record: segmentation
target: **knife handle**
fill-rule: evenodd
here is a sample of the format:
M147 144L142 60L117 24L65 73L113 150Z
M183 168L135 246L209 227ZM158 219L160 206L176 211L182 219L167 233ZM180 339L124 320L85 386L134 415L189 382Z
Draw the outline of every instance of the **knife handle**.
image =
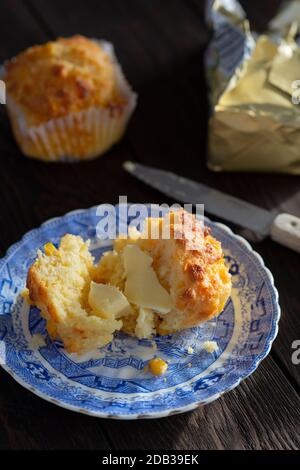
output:
M300 218L286 213L282 213L277 216L273 222L271 227L270 234L271 238L275 241L295 251L300 253Z

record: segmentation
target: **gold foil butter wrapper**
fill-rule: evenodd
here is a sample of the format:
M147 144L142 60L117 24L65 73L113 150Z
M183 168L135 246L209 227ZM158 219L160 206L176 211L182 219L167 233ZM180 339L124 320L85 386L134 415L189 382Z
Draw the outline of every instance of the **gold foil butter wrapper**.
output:
M251 32L244 12L236 0L208 0L207 5L207 21L213 29L213 36L206 55L207 76L210 89L211 113L209 128L209 148L208 167L215 171L232 171L277 172L293 174L300 174L300 48L295 39L300 21L300 1L289 2L270 23L270 30L264 35L255 37ZM290 23L290 7L292 9L294 21Z

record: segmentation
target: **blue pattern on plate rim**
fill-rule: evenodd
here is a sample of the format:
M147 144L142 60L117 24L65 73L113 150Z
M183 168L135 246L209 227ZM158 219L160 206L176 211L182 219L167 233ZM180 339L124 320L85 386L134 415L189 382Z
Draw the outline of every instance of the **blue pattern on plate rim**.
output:
M21 384L43 398L66 408L95 416L126 419L161 417L190 410L215 400L223 393L234 388L243 379L253 373L262 359L266 357L277 334L280 311L277 292L270 271L265 267L262 259L243 238L234 235L228 227L206 220L207 225L212 228L212 232L222 243L233 280L233 294L221 315L199 327L166 337L156 337L155 341L134 339L120 332L111 344L95 352L79 357L65 352L60 341L52 341L46 333L44 320L40 316L37 308L28 306L20 295L24 287L27 271L36 256L36 251L49 241L57 243L66 232L80 235L85 239L91 238L91 251L97 259L110 247L108 243L99 241L96 236L96 226L100 219L95 208L70 212L63 217L53 219L25 235L21 241L10 248L5 258L0 261L0 339L6 343L6 364L2 366ZM155 354L170 362L166 375L160 378L154 378L143 370L145 365ZM211 355L202 346L205 340L216 340L220 349ZM188 353L189 346L193 348L193 354Z

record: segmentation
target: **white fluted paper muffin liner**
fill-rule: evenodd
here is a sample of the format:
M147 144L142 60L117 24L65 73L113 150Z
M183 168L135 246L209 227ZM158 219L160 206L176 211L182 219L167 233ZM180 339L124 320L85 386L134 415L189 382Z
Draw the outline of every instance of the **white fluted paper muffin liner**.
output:
M28 127L21 108L7 95L7 106L16 139L25 155L45 161L81 161L95 158L99 156L120 140L124 133L130 118L136 106L137 96L130 87L116 58L112 44L97 40L110 57L114 65L118 92L125 100L125 104L117 107L93 107L55 119L50 120L36 127Z

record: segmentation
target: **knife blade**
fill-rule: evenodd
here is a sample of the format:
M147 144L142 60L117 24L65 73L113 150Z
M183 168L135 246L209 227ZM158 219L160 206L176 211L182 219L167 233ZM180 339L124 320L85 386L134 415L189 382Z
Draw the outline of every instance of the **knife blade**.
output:
M300 252L300 219L290 214L279 214L278 211L269 211L205 185L201 183L179 176L172 172L150 167L135 162L127 161L122 165L126 171L151 187L172 198L183 203L198 204L204 204L204 209L210 213L248 229L255 233L261 238L271 235L272 239L290 248Z
M267 236L269 232L269 227L277 215L264 209L207 186L201 183L193 181L170 172L145 166L141 164L130 162L124 162L124 169L140 180L170 197L183 203L200 204L204 204L205 208L208 212L225 219L252 230L262 236Z

